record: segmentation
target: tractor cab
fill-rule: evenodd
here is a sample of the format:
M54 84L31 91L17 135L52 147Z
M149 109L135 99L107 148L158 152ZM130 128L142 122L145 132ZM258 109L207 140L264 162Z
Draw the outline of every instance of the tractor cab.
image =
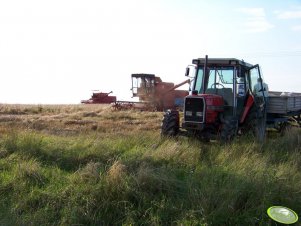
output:
M253 65L234 58L213 58L209 59L206 57L192 60L193 65L190 65L186 70L186 76L193 77L193 81L191 94L186 97L184 101L184 117L182 121L182 128L207 139L218 136L225 140L227 140L236 135L241 126L245 126L248 118L253 117L252 121L259 116L258 112L263 112L265 108L264 96L263 91L259 94L254 91L254 87L257 82L261 80L260 87L263 87L260 72L259 65ZM170 112L165 115L162 128L162 134L176 134L179 130L177 126L173 129L171 120L179 116L170 117L169 114L179 115L175 112ZM177 125L179 123L172 123Z
M207 63L205 58L193 59L194 68L195 66L194 83L192 89L194 94L200 95L203 94L213 94L221 96L224 102L224 110L225 114L234 116L239 114L243 109L244 102L249 95L256 97L264 96L254 92L254 88L261 76L259 68L259 65L252 65L241 60L230 58L219 58L207 59ZM187 73L191 70L187 70L186 76L191 76Z

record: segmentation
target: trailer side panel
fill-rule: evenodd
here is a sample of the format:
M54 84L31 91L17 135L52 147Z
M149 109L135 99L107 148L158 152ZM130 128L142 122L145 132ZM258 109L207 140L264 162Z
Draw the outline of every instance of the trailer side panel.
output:
M269 94L269 98L267 110L267 113L286 114L290 112L294 112L301 111L301 94L299 93L294 93L285 95L281 95L281 93L279 92L270 92Z

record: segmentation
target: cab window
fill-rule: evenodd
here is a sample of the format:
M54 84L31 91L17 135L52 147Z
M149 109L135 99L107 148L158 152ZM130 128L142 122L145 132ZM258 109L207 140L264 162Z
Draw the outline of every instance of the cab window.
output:
M195 84L195 90L199 91L197 92L200 93L202 92L203 74L203 68L199 68L198 70L196 79Z

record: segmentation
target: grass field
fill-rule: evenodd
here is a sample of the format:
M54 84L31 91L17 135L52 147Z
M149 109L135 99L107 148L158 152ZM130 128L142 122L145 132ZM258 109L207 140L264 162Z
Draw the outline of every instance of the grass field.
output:
M282 136L271 132L264 147L247 137L241 137L230 144L221 144L214 142L205 144L193 139L182 137L175 139L160 139L160 126L163 112L113 111L109 106L91 105L50 106L44 105L0 105L0 225L277 225L267 218L266 209L273 205L284 205L301 214L301 129L293 129Z

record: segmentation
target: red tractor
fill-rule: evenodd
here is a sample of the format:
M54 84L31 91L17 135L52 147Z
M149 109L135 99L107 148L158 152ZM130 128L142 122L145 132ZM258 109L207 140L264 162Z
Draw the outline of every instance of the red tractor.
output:
M247 131L252 131L261 142L265 136L266 121L267 91L262 81L259 65L252 65L241 60L230 58L213 58L209 60L207 56L204 58L194 59L191 66L187 67L186 76L193 77L193 81L191 94L185 97L182 124L180 129L180 120L179 111L171 110L166 111L162 123L161 134L165 136L174 136L183 133L196 136L207 141L211 139L220 139L224 141L230 140L238 134L242 134ZM258 82L260 88L259 93L255 93L253 86Z

